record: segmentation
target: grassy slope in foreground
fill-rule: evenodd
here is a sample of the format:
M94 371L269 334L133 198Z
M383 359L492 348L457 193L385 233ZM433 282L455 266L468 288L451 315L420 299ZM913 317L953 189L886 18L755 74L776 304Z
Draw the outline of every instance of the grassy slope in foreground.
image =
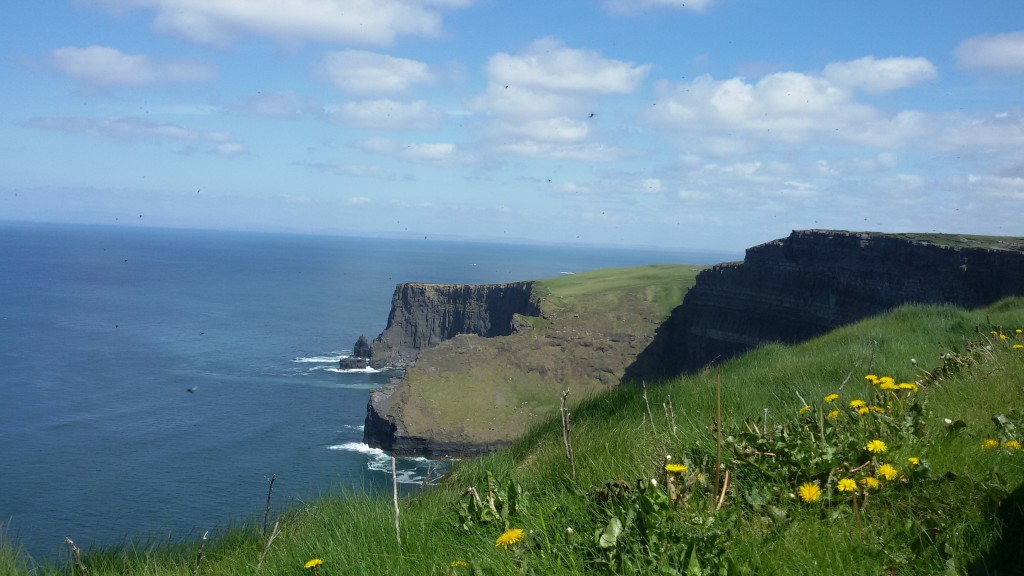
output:
M574 411L572 435L578 472L574 480L569 474L558 421L546 421L508 450L462 463L439 487L401 501L402 546L396 544L390 498L344 494L308 504L281 517L279 534L256 569L265 541L254 528L235 529L207 545L200 575L301 574L306 560L323 558L322 575L355 574L431 575L471 573L451 563L464 560L484 574L609 574L599 562L611 552L634 550L635 573L696 573L695 564L679 557L697 549L709 571L708 553L729 563L729 574L962 574L969 573L1011 574L1023 559L1012 523L1022 521L1024 452L1003 447L986 450L980 447L987 438L1020 439L1024 418L1024 350L1012 347L1024 340L1015 330L1024 327L1024 299L1010 299L978 312L945 307L904 307L795 346L768 345L722 364L721 371L708 371L647 388L657 431L644 421L645 405L637 389L622 386L585 402ZM613 548L601 548L596 542L609 524L609 503L589 488L622 479L631 486L662 474L665 453L690 466L687 477L699 484L713 482L716 376L721 380L724 429L730 435L747 429L745 419L763 423L766 408L770 429L818 420L798 414L802 397L821 411L824 396L837 391L853 370L842 391L843 401L875 393L862 377L870 365L874 373L891 375L897 382L912 381L919 373L910 359L930 370L939 363L938 354L964 349L966 340L981 341L984 360L921 391L923 428L920 437L886 438L890 450L883 457L909 475L906 457L918 457L932 469L932 479L888 482L858 509L859 523L847 499L832 489L811 505L789 496L805 478L799 474L773 481L724 453L723 464L734 474L721 512L708 514L709 495L695 493L689 502L665 513L662 526L670 541L647 555L635 528L621 532ZM527 536L509 550L497 549L494 543L505 527L499 522L476 524L466 531L457 526L457 502L470 485L485 495L488 472L503 483L514 479L526 492L522 509L510 517L510 526L523 529ZM175 549L97 553L84 559L92 576L144 574L155 576L192 574L198 543L194 541ZM8 546L0 554L0 567L14 574L26 574ZM1003 413L1018 427L998 430L992 418ZM1006 340L991 336L986 317L1003 327ZM663 407L670 396L676 420L669 422ZM859 466L867 456L859 452L848 465ZM73 574L72 567L40 573ZM704 538L690 546L694 533Z
M482 443L509 442L558 411L560 392L570 387L573 402L619 384L626 368L651 341L655 331L680 302L702 267L687 265L654 265L639 267L600 270L538 281L533 291L540 301L541 317L520 318L531 327L510 336L491 338L463 335L422 352L415 366L407 372L398 401L401 418L410 435L457 442Z

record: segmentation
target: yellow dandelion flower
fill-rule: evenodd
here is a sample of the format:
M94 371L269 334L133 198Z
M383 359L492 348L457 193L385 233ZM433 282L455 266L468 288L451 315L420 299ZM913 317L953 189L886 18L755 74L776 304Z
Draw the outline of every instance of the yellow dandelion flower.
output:
M858 399L856 399L849 402L849 407L855 409L866 406L866 402L862 400Z
M873 405L869 407L871 411L875 412L880 414L885 412L884 408L883 408L879 406Z
M1011 449L1016 450L1022 450L1022 444L1016 440L1010 440L1003 443L1003 447Z
M816 484L808 482L801 485L798 490L800 498L806 503L812 503L817 501L820 496L821 492L820 488Z
M870 452L874 454L881 454L887 452L887 447L883 440L875 439L868 442L865 448Z
M889 464L881 464L876 470L876 475L881 477L888 481L894 480L898 475L897 469Z
M832 420L836 419L839 415L840 414L839 410L833 410L827 414L827 418L831 420Z
M1015 344L1011 347L1014 349L1024 349L1024 345L1020 344Z
M671 463L665 465L664 469L669 473L678 474L686 472L688 468L684 464Z
M897 388L901 390L909 390L913 392L917 392L919 388L918 389L918 384L906 382L898 384Z
M324 564L323 563L322 559L318 558L313 558L305 563L304 566L305 569L310 569L315 571L319 567Z
M869 413L869 408L867 407L861 407L857 409L857 410L860 415L865 415Z
M450 563L450 567L456 568L459 567L468 567L469 565L466 561L462 560L455 560Z
M887 391L897 390L898 386L893 382L886 381L880 384L879 389Z
M996 439L988 438L982 442L981 447L983 449L993 449L998 447L999 443Z
M1000 341L1001 340L1006 340L1007 338L1008 337L1004 334L999 334Z
M857 484L855 480L851 478L845 478L840 480L837 485L837 489L841 492L854 492L857 488Z
M1017 334L1022 334L1022 329L1016 329L1015 332Z
M920 459L917 457L908 457L907 459L908 463L912 466L916 466L920 464Z
M525 535L524 531L518 528L514 528L506 531L496 539L496 547L500 548L507 549L522 540Z
M799 411L800 414L804 414L812 410L814 408L810 405L804 405Z
M833 393L824 397L824 402L828 403L832 403L833 402L839 398L839 394L837 393Z
M890 376L884 376L878 379L880 385L881 384L888 383L892 384L895 384L895 379Z
M865 380L866 380L872 384L876 384L878 381L878 377L874 374L869 374L864 376Z
M862 485L866 487L877 491L880 487L880 483L877 478L871 477L866 477L861 480Z

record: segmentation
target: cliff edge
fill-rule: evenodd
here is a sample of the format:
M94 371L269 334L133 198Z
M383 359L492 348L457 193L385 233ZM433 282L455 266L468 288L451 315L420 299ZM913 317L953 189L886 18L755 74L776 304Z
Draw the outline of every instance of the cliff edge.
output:
M983 307L1007 296L1024 294L1024 239L934 234L890 234L819 230L807 230L748 249L743 262L717 265L702 272L665 328L674 341L668 345L679 352L670 371L687 372L743 352L763 342L797 343L844 325L907 303L945 303L967 308Z

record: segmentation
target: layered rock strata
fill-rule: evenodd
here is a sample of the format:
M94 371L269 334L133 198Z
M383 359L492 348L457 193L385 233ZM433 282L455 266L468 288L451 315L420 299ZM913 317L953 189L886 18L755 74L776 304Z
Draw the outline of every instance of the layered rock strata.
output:
M504 284L482 285L459 285L412 283L401 284L396 287L386 329L374 340L372 347L373 355L372 365L376 368L403 368L414 362L419 351L461 334L473 334L484 337L509 335L513 332L515 314L534 316L539 314L539 307L532 297L533 282L517 282Z
M1007 296L1024 294L1024 240L949 236L933 237L933 241L914 240L915 236L813 230L792 232L791 236L747 249L744 262L717 265L702 272L668 322L669 348L677 351L671 372L693 371L711 362L734 356L764 342L796 343L824 333L837 327L909 303L946 303L968 308L982 307Z

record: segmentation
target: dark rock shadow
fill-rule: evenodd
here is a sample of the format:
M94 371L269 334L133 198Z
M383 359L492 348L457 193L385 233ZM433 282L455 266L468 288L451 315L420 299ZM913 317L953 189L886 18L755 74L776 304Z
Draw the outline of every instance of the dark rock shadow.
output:
M980 558L970 564L967 568L967 573L972 576L1007 576L1024 574L1024 485L1021 485L1001 503L992 522L1001 523L1001 538Z
M659 381L672 378L683 373L685 368L685 356L683 346L683 328L682 316L683 306L679 305L674 309L666 320L656 329L651 343L626 368L621 382Z

